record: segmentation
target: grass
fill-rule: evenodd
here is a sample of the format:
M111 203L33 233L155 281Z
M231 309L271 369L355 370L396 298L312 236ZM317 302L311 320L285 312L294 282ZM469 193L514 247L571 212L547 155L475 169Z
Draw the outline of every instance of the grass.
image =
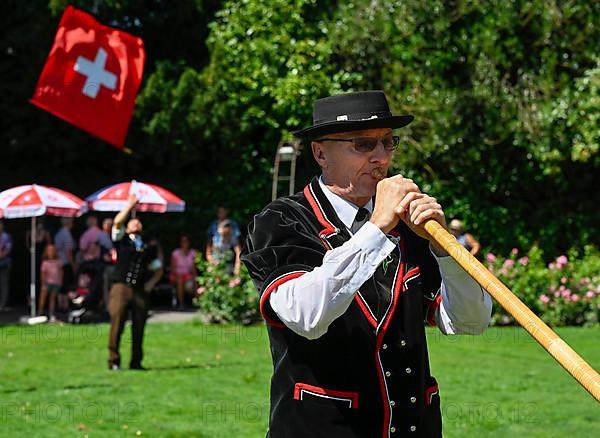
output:
M145 372L128 371L110 372L106 370L107 325L71 326L0 326L0 430L2 436L25 437L87 436L92 437L135 436L166 437L260 437L265 435L268 419L268 391L271 366L265 327L218 327L192 323L156 324L147 326L144 364L151 369ZM432 369L440 384L445 437L494 437L517 436L538 437L591 436L600 429L598 404L546 353L523 330L514 328L492 328L482 337L445 337L432 330L428 331ZM599 329L565 328L557 332L596 369L600 368ZM124 364L128 363L130 340L125 336L122 347Z

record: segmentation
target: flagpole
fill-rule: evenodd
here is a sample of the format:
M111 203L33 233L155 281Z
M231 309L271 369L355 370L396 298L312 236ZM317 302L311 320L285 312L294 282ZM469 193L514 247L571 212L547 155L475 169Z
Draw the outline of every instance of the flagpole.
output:
M131 182L130 190L129 195L136 195L136 197L138 196L137 191L137 182L134 178ZM130 212L130 216L132 219L136 218L136 212L135 205L134 205Z

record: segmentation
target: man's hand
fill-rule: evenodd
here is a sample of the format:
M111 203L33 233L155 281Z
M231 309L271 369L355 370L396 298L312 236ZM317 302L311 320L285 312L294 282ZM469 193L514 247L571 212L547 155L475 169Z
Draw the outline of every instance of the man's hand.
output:
M397 175L390 178L383 179L377 184L377 188L374 208L370 221L380 228L386 234L396 226L402 216L398 214L397 209L403 199L410 193L414 193L421 194L418 186L410 179L405 178L400 175Z
M138 200L135 194L131 194L128 199L128 204L117 214L113 220L113 228L118 229L122 227L129 214L136 204Z
M423 238L429 240L434 250L438 256L444 256L448 253L434 241L424 228L425 222L431 219L436 221L442 225L447 230L444 212L441 206L436 199L428 195L421 193L417 193L411 192L405 196L396 209L398 215L408 226L414 233Z
M409 228L417 235L430 241L437 255L446 255L445 251L434 242L423 226L427 220L432 219L440 223L443 227L447 229L444 212L442 208L435 198L421 192L416 184L410 179L404 178L400 175L381 180L378 184L375 205L371 220L376 225L386 234L398 224L399 220L404 221Z

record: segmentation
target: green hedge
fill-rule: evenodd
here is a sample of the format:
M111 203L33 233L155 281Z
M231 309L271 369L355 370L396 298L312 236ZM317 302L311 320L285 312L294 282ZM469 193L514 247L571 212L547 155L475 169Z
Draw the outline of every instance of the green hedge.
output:
M548 324L554 326L588 326L597 325L600 320L600 252L592 246L588 246L580 253L573 249L566 255L561 255L547 265L544 260L542 251L535 246L524 255L515 247L507 257L498 256L490 252L485 255L485 263L490 270L522 300L528 307ZM260 320L259 303L258 295L247 271L243 265L239 276L228 275L223 265L213 266L199 259L199 294L195 301L197 306L210 322L223 323L240 323L247 324ZM500 325L509 325L515 323L514 319L495 301L491 324Z

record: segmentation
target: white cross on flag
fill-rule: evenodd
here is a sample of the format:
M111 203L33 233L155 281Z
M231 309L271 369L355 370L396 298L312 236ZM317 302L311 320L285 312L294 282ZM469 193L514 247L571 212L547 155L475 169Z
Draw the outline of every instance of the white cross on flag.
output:
M139 38L117 29L100 24L94 17L69 5L61 18L54 43L40 77L31 103L122 149L124 143L142 76L145 58L143 41Z

